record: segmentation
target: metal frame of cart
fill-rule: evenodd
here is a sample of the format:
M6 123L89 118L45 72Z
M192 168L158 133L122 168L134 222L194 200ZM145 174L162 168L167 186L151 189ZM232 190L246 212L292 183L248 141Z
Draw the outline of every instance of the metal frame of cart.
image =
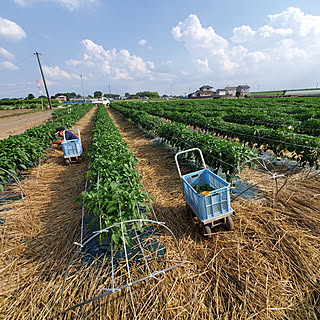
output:
M209 236L212 232L212 228L217 226L223 224L227 230L233 230L234 226L231 216L234 213L230 205L230 184L218 176L208 169L205 163L202 152L199 148L194 148L176 153L175 158L178 171L181 179L183 190L183 195L186 202L187 211L190 211L198 217L203 226L205 236ZM182 176L178 160L178 156L193 151L199 151L202 163L204 169L193 172ZM207 184L214 189L206 195L199 193L194 189L195 185L202 186Z

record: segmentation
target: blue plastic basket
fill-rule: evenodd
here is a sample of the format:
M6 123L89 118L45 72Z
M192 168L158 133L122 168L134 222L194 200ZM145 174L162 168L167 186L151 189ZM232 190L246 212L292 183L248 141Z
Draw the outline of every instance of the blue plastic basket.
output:
M203 169L192 173L181 176L183 187L185 200L193 210L199 218L199 219L203 221L215 218L223 214L228 213L233 211L230 205L230 185L224 180L207 169ZM211 193L206 196L199 193L194 189L195 185L203 186L203 185L207 184L215 189L209 192Z
M62 142L62 149L64 153L64 157L73 157L80 156L82 153L82 147L80 139L74 139L72 140L66 140Z

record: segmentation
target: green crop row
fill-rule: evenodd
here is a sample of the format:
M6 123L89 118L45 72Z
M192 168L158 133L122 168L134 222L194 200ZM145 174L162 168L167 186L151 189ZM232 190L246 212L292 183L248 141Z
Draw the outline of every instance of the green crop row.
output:
M319 137L320 133L320 98L311 97L305 98L290 98L256 99L229 99L207 100L200 100L168 101L160 103L148 102L149 105L157 109L158 115L162 117L163 110L170 111L177 111L181 113L188 112L198 112L207 117L218 117L227 122L251 125L261 125L277 129L278 128L289 129L295 133L308 134ZM144 104L137 101L136 106L141 106Z
M230 123L218 117L215 118L202 115L201 113L190 110L190 112L168 111L163 108L159 111L156 104L145 104L141 103L137 104L126 105L127 108L141 109L151 114L161 116L165 118L201 129L209 132L213 132L219 135L237 139L241 142L246 143L251 147L259 148L264 151L271 150L278 156L285 157L298 161L300 165L304 166L308 164L317 168L319 165L318 160L320 156L320 142L318 138L314 138L306 135L295 134L287 130L275 129L262 126L250 126L242 124Z
M165 140L177 149L184 150L196 147L201 149L209 166L216 172L220 169L226 174L227 181L231 180L235 173L241 171L241 166L246 162L257 156L257 153L239 143L216 138L210 134L204 134L194 131L189 130L186 126L181 123L172 122L170 123L151 116L145 112L124 107L119 103L110 105L116 110L123 114L126 118L130 118L132 122Z
M31 128L18 135L12 136L2 140L0 140L0 190L3 190L4 184L8 183L9 178L7 173L1 169L5 169L15 175L19 175L20 171L27 169L27 168L35 165L44 154L46 149L49 145L51 141L56 139L56 128L60 126L67 128L71 127L74 123L83 117L93 106L91 103L89 104L85 104L71 113L36 127Z
M78 108L82 106L82 104L74 104L72 105L67 107L66 105L65 108L58 109L52 112L52 118L55 119L59 117L64 116L64 115L72 113L72 112L77 110Z
M92 142L88 153L88 157L90 164L90 168L87 173L89 186L88 190L82 193L82 200L88 214L92 214L93 218L90 223L91 226L99 226L101 216L101 224L98 228L103 229L109 227L121 221L147 218L146 214L140 211L149 212L150 209L146 202L151 199L145 192L141 183L141 176L137 169L138 160L129 150L127 145L122 139L119 132L113 123L104 106L99 105L95 119L95 126L92 132ZM122 243L121 230L120 226L112 230L112 240L117 244ZM129 242L127 233L125 242ZM141 228L138 224L136 228Z

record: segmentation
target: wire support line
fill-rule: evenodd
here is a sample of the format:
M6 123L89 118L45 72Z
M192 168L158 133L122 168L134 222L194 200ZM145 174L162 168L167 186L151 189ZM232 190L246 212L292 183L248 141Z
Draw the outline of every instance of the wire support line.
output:
M99 299L105 296L110 294L132 286L145 280L152 278L157 278L157 275L164 274L169 271L184 264L183 257L176 238L172 231L164 224L166 223L147 219L134 219L132 220L127 220L119 222L113 225L101 230L94 231L92 235L87 238L84 242L82 247L84 247L91 241L96 237L103 233L107 233L117 226L126 224L131 223L131 224L138 223L147 225L151 224L157 225L166 229L170 233L173 238L178 252L179 258L179 262L171 266L164 269L154 271L150 273L143 277L133 281L129 279L129 282L116 288L115 289L114 281L111 289L103 288L105 292L94 297L72 306L64 310L63 305L64 300L63 299L66 282L68 271L75 257L79 252L77 249L76 253L75 251L69 261L64 274L62 286L60 298L60 308L63 313L65 313L78 307ZM126 261L127 259L127 253L126 255ZM81 246L80 249L81 252Z

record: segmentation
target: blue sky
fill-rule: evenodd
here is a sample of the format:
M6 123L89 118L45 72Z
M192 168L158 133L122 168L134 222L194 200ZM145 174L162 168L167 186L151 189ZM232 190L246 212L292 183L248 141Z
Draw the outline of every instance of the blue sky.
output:
M60 92L75 92L82 95L81 74L85 95L92 94L96 90L124 95L125 92L134 93L145 90L177 95L193 92L203 85L211 85L215 89L247 83L253 91L301 88L320 86L320 0L276 0L262 1L244 0L240 1L232 0L221 1L211 0L161 0L120 1L108 0L0 0L0 98L11 97L25 97L30 93L39 96L36 80L42 80L34 52L39 52L50 95Z

